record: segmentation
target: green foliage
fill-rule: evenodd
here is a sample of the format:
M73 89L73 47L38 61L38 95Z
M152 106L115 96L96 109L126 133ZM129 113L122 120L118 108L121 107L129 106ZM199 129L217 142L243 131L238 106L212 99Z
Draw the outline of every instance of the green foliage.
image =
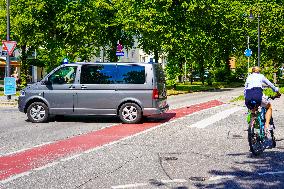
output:
M273 74L276 73L277 73L277 68L272 60L268 61L263 64L263 67L261 73L265 75L267 78L268 79L271 81L273 81Z
M263 93L267 96L273 96L277 94L274 92L273 91L271 88L268 88L264 89ZM245 100L244 95L242 95L238 96L237 98L235 98L232 100L230 101L233 102L243 100ZM279 91L282 95L284 92L284 87L281 87L280 89L279 87Z
M241 101L245 100L244 96L242 95L241 95L237 97L230 101L232 102Z
M247 71L247 59L243 53L247 46L247 36L250 36L250 44L253 54L250 58L250 67L257 63L257 15L260 14L261 44L261 66L264 70L265 75L270 79L284 61L284 11L282 1L269 0L265 1L222 0L190 1L164 0L157 1L147 0L142 1L128 0L115 0L111 1L101 0L78 0L72 1L50 0L12 0L11 5L11 27L12 39L17 41L19 47L22 51L22 71L23 81L25 81L28 69L31 64L43 65L48 71L61 64L64 57L68 57L69 61L88 61L103 48L106 57L111 61L117 61L116 50L117 41L121 42L126 50L133 47L134 39L138 40L140 46L146 53L154 55L156 63L161 55L166 55L168 63L166 67L168 84L174 86L186 73L188 78L198 71L201 82L211 84L215 81L231 81L245 78ZM0 29L2 38L6 36L6 5L4 0L0 0ZM237 59L237 68L232 72L228 67L227 60L233 56ZM28 61L25 52L29 53L37 49L37 62ZM251 9L256 19L252 21L247 21ZM206 70L211 74L208 78L204 77Z
M273 96L277 94L274 92L273 91L271 88L267 88L262 92L267 96ZM280 88L280 93L283 93L284 91L283 92L284 88L282 88L284 87Z

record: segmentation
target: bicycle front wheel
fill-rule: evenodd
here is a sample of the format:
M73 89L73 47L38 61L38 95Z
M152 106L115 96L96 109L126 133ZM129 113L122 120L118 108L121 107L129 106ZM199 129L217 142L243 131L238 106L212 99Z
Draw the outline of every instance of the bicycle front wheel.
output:
M254 120L252 119L249 125L248 130L248 140L250 148L250 152L251 151L253 155L257 156L261 154L264 151L263 142L261 138L259 133L259 129L257 129L255 128L258 123Z

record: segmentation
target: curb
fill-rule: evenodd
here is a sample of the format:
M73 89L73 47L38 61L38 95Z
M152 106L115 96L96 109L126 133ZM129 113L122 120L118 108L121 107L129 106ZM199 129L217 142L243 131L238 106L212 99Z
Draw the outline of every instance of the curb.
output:
M3 101L0 101L0 107L7 106L17 106L18 104L18 102L14 100L7 101L9 100L5 101L1 100Z

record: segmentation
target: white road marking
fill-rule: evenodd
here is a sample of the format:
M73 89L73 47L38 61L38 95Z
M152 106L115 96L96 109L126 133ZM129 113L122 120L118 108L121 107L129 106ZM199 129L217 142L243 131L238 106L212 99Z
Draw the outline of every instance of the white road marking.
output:
M164 123L159 125L159 126L148 129L139 133L134 134L116 141L111 142L106 144L83 152L70 157L71 158L68 158L60 159L44 166L32 169L30 171L12 176L4 180L0 180L0 183L6 183L18 178L29 175L30 173L34 171L38 171L46 169L58 164L58 163L63 162L69 161L74 159L77 158L83 154L86 154L94 152L107 147L121 142L143 134L147 133L151 131L169 124L173 122L171 121L170 122L166 122ZM173 121L177 121L178 120L173 120ZM105 127L106 128L111 126L109 126ZM114 126L113 124L112 126ZM11 154L13 154L12 152Z
M46 169L58 164L58 163L63 162L69 161L75 159L79 157L83 154L93 153L94 152L109 146L113 145L140 135L142 135L167 125L171 124L180 120L185 119L186 116L184 116L161 124L157 126L129 136L116 141L111 142L106 144L83 152L67 158L60 159L44 166L32 169L30 171L15 175L8 178L4 180L0 180L0 183L6 183L18 178L28 175L34 171L38 171ZM39 147L44 145L48 145L54 142L48 142L29 148L27 148L17 151L2 155L0 155L0 157L14 154L31 149L35 147ZM203 110L199 111L198 111L188 115L189 116L197 114L203 111L205 111L209 109L220 107L220 106L215 106L217 107L207 108ZM174 180L173 180L160 180L164 183L169 182L167 183L174 182ZM114 126L120 124L114 124L107 126L100 129L103 129ZM181 181L184 182L188 182L185 180L176 179L175 181L177 182ZM226 106L226 104L222 105L221 106ZM139 184L143 184L145 183L141 183Z
M280 174L284 174L284 171L279 171L275 172L269 172L259 173L257 174L261 176L264 175L269 175Z
M216 122L226 118L232 114L245 108L243 107L235 107L230 109L229 109L218 113L213 115L213 116L207 118L193 124L188 127L203 128L204 128Z
M219 176L211 177L207 180L210 181L215 181L225 179L232 179L236 177L237 176L229 175L225 175L223 176Z
M80 153L75 155L59 160L62 162L71 160L81 156L83 153Z
M47 143L43 143L32 147L22 149L8 153L1 155L0 156L0 157L7 156L23 152L29 150L30 150L34 148L40 147L46 145L53 143L51 142L45 142Z
M38 171L43 170L47 168L51 167L58 164L60 162L57 161L55 162L49 163L43 166L36 168L33 169L33 171Z
M189 182L187 180L183 179L174 179L172 180L161 180L162 183L180 183Z
M4 180L0 180L0 183L3 184L10 182L16 179L24 176L27 176L32 172L30 171L22 173L9 177L9 178Z
M37 145L31 147L25 148L15 151L4 154L0 154L0 157L8 156L23 152L29 150L43 146L55 143L58 141L54 141L52 142L47 142ZM113 124L103 127L98 130L97 131L105 129L111 127L115 126L120 124L121 123L117 123ZM81 134L76 135L79 136L85 133L81 133ZM64 139L58 139L61 140L66 140ZM94 131L89 131L92 132Z
M135 188L149 185L152 183L150 182L148 183L138 183L123 185L113 186L110 188L115 189L120 189ZM163 184L178 183L183 183L188 182L187 180L183 179L174 179L172 180L158 180L156 181Z
M136 183L134 184L121 185L115 186L110 187L113 189L119 189L134 188L141 187L149 185L146 183Z

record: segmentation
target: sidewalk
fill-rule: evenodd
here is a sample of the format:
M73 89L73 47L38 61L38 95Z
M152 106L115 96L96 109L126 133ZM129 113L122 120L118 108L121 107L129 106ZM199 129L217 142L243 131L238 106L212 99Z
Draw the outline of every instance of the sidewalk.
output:
M12 95L11 98L11 100L7 100L7 96L0 96L0 107L5 106L17 106L18 102L18 96Z

